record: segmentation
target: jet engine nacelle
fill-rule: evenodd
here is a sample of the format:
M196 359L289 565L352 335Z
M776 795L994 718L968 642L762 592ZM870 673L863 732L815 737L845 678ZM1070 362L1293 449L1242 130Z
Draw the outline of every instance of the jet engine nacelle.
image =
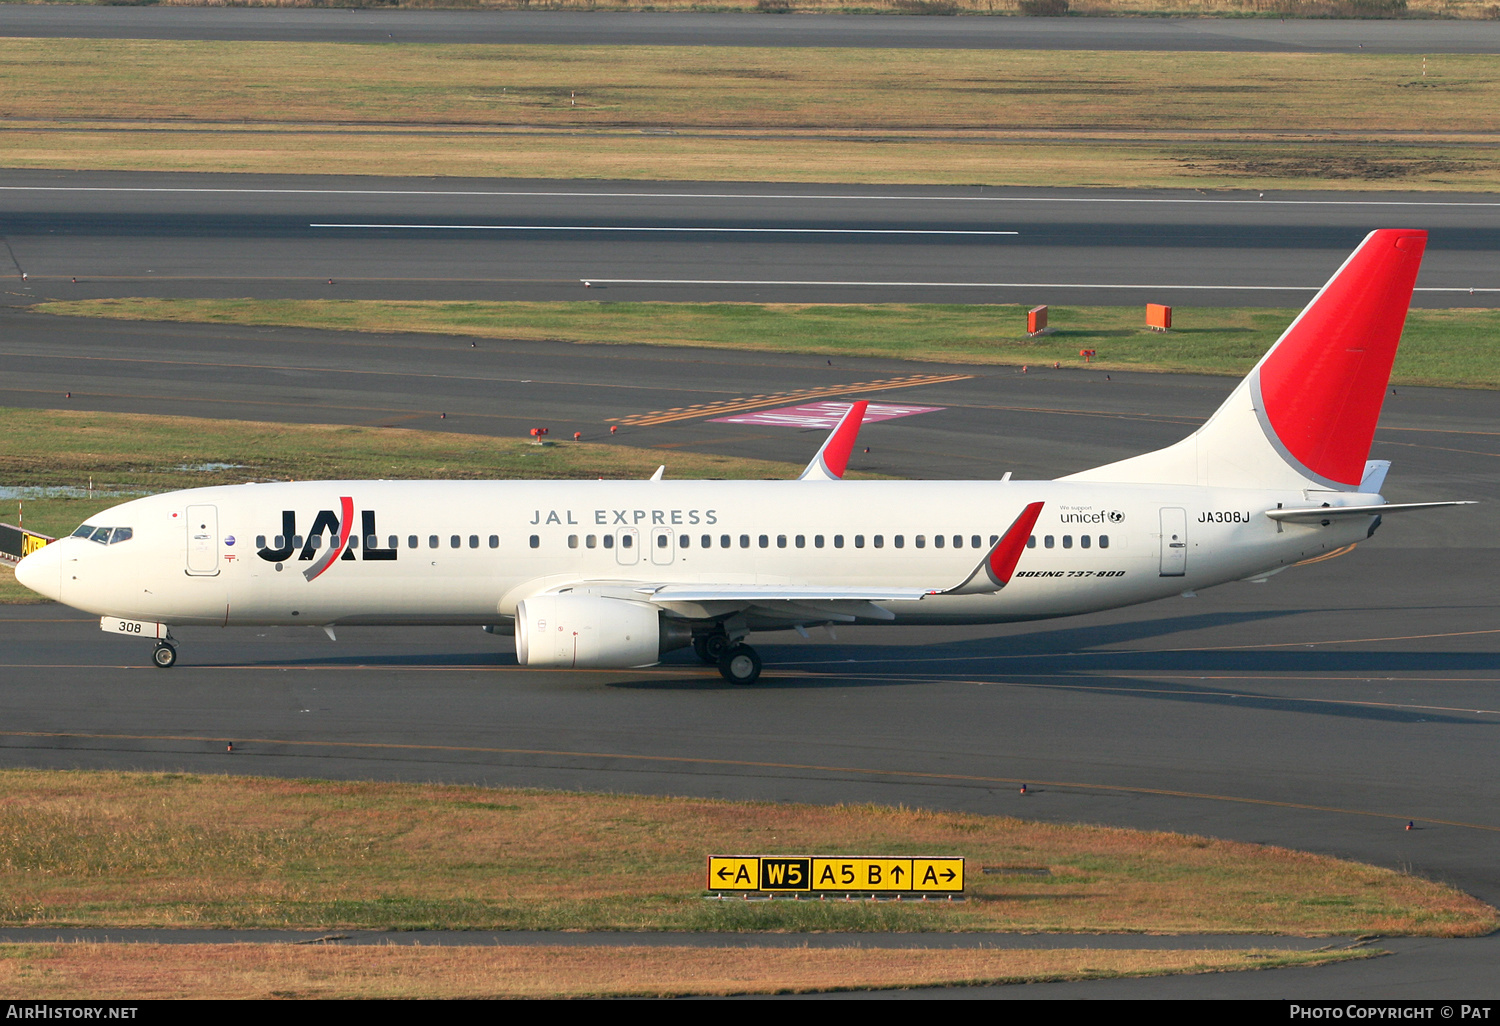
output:
M545 594L527 598L516 606L515 636L517 659L524 666L568 668L634 668L654 665L665 652L691 644L690 626L663 618L658 608L645 602L572 594Z

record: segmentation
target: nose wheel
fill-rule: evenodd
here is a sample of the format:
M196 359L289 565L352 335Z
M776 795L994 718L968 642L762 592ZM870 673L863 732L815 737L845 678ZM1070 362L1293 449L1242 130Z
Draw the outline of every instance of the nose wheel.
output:
M177 652L174 646L168 642L162 641L156 647L152 656L152 661L156 667L164 669L173 667L177 660Z
M718 669L725 680L735 685L749 685L755 683L762 671L762 661L753 648L743 644L738 644L729 648L718 661Z

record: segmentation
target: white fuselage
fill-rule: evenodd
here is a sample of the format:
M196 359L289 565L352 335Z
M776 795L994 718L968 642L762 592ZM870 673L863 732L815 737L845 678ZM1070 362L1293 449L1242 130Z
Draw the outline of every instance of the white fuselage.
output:
M95 614L171 624L507 624L521 600L574 582L648 584L908 586L937 592L960 585L1027 503L1045 503L1010 583L996 592L879 603L899 623L993 623L1070 615L1127 605L1268 572L1365 538L1372 518L1348 517L1324 525L1279 523L1263 515L1268 508L1379 503L1379 496L1347 492L1275 491L1068 481L942 482L758 481L545 482L353 481L239 485L181 491L126 502L90 519L89 525L132 529L128 539L109 545L74 536L53 544L60 601ZM311 579L307 577L339 537L346 509L355 543ZM762 611L750 617L756 630L818 621L817 615L776 616ZM858 614L860 622L893 622Z

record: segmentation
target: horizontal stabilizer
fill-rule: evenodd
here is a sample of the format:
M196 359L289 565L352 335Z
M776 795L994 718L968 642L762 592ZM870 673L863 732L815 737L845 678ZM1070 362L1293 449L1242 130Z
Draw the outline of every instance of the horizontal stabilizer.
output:
M1358 489L1361 493L1378 494L1382 492L1385 480L1391 467L1391 462L1387 460L1371 460L1366 462L1364 472Z
M1267 510L1265 515L1277 521L1297 523L1320 523L1338 518L1380 516L1390 513L1474 504L1473 500L1447 501L1364 505L1356 506L1287 508Z

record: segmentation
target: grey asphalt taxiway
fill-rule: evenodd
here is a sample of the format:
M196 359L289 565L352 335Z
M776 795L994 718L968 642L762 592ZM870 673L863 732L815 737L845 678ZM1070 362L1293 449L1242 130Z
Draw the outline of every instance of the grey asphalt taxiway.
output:
M0 36L307 42L693 46L755 46L1069 50L1402 53L1500 53L1500 24L1473 20L1360 20L1203 18L1102 18L932 17L580 11L413 11L141 7L7 4L0 8Z
M164 769L315 777L429 780L819 802L878 802L1198 833L1340 855L1433 877L1500 903L1499 629L1494 504L1500 497L1494 392L1399 387L1389 395L1372 456L1394 460L1389 499L1481 499L1481 506L1392 517L1354 552L1253 584L1068 620L990 628L872 629L755 638L768 667L759 687L732 688L679 652L651 671L556 673L518 669L508 640L469 630L339 629L337 643L311 630L182 630L180 664L168 673L149 668L147 647L103 635L92 618L54 605L0 608L0 765ZM180 294L216 294L193 260L302 260L294 233L243 231L259 217L304 217L307 194L149 192L163 177L52 176L41 184L69 186L75 227L47 232L48 197L7 173L5 241L18 265L0 310L0 406L174 413L223 418L398 425L511 437L543 424L557 437L790 460L809 457L824 433L682 414L695 404L794 406L804 390L931 408L864 428L854 467L914 478L1049 478L1174 442L1210 413L1234 383L1224 378L960 366L630 346L593 346L53 318L26 309L34 299L73 291L60 254L118 270L163 239L191 273ZM1470 941L1393 941L1394 957L1321 971L1025 988L1024 995L1498 997L1494 937ZM1162 259L1228 265L1239 283L1268 284L1290 258L1297 278L1316 288L1371 223L1330 194L1311 206L1225 204L1197 225L1197 204L1161 204L1197 242ZM1153 246L1109 248L1099 223L1128 236L1148 195L1049 194L1048 219L1079 219L1057 266L1078 273L1128 260L1142 274ZM1434 225L1433 278L1495 268L1495 211L1475 196L1462 207L1389 208ZM420 297L447 242L423 239L403 265L399 241L361 252L393 278L368 293ZM453 183L437 183L435 200L397 198L403 212L472 214ZM143 293L144 274L76 285L80 295ZM275 279L246 275L221 294L289 294ZM886 215L897 225L940 222L903 198ZM537 218L588 206L573 197L538 197ZM181 224L221 218L195 251ZM364 214L390 200L340 198L345 213ZM653 199L628 214L661 220L666 201ZM938 249L907 253L907 268L923 268ZM839 298L837 288L808 286L802 299ZM726 206L718 199L686 212L698 219ZM979 224L977 214L943 215L953 225ZM747 221L779 217L769 201ZM759 257L743 246L724 265ZM129 225L109 235L111 210ZM534 182L497 191L535 194ZM1264 305L1296 305L1305 291ZM238 183L192 177L219 190Z
M1414 302L1430 306L1491 306L1500 301L1500 203L1493 194L1232 192L552 181L9 171L0 182L0 262L11 300L127 296L509 300L1044 303L1301 306L1373 227L1423 227L1432 234Z

